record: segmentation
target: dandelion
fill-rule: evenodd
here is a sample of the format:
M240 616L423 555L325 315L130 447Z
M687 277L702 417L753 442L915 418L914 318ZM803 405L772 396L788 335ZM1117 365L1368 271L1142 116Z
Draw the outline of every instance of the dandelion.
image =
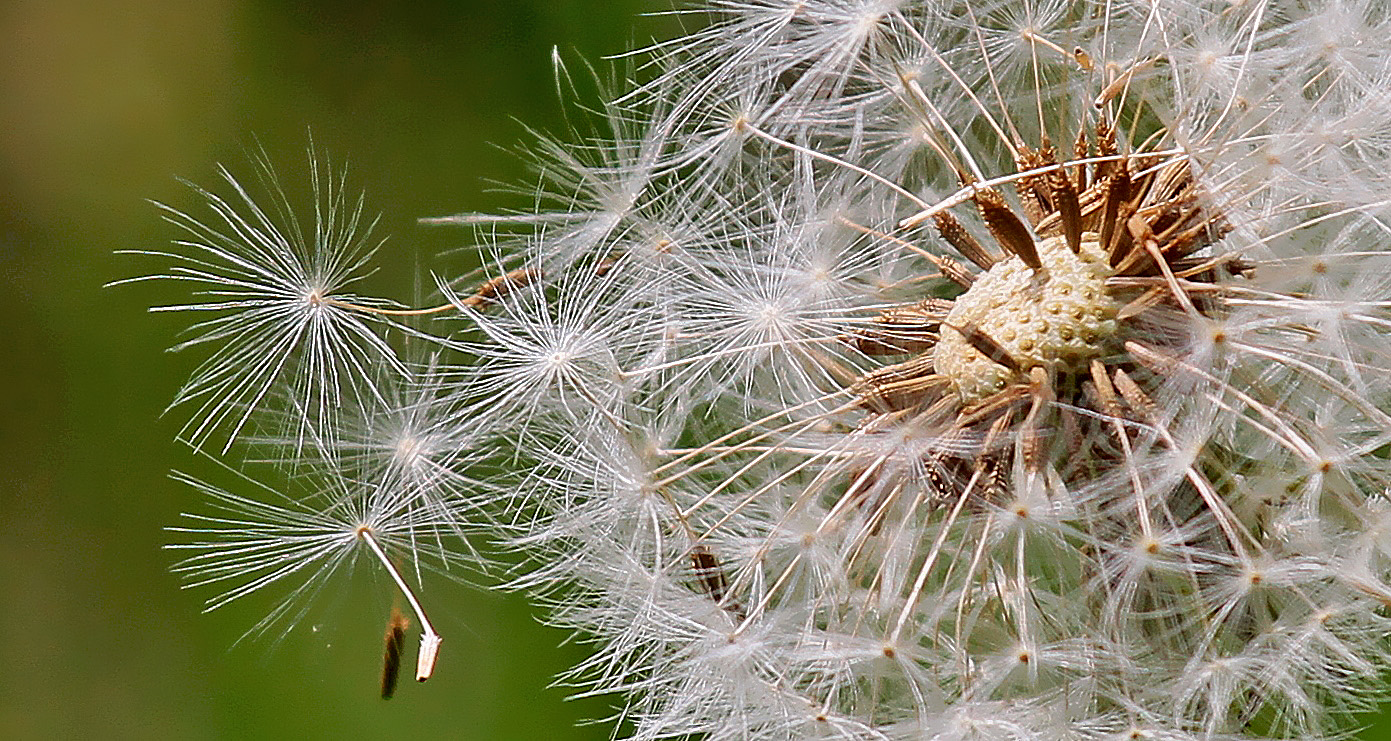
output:
M1385 366L1383 198L1351 183L1382 183L1372 150L1351 123L1369 95L1385 101L1384 55L1363 45L1313 64L1297 48L1317 24L1284 7L1171 5L730 4L709 29L652 50L661 72L626 101L662 101L650 120L668 143L649 187L591 252L592 259L641 251L626 235L656 231L673 236L661 262L618 260L599 289L575 290L584 262L536 290L560 306L583 294L654 335L615 334L610 344L660 338L661 348L615 358L626 397L585 397L595 424L546 434L502 424L499 438L535 461L518 480L519 540L537 565L517 586L554 590L557 620L599 637L600 651L574 678L628 697L636 736L961 738L1314 737L1372 699L1385 662L1385 563L1365 547L1387 492ZM584 418L562 383L519 407L495 406L501 419ZM576 242L560 215L547 218L521 260L542 265ZM1363 75L1332 70L1356 57Z
M1338 3L1330 13L1285 3L1164 3L725 2L707 28L645 50L649 79L594 113L609 140L536 148L550 191L533 212L500 217L479 237L496 268L481 285L441 278L443 321L410 335L448 355L433 387L467 418L428 427L472 461L500 466L496 478L463 477L440 489L393 488L404 533L482 524L528 560L512 583L550 606L552 619L592 637L596 652L567 678L594 692L622 695L635 738L1228 739L1336 737L1381 695L1391 603L1391 412L1385 123L1391 76L1385 14L1372 4ZM187 562L205 580L246 579L234 552L207 545L213 566ZM284 552L284 563L331 561L336 549ZM431 222L479 225L490 220L467 213ZM222 538L232 518L196 532ZM239 497L208 489L214 499L249 508ZM354 301L354 322L375 310ZM326 456L328 472L353 468Z

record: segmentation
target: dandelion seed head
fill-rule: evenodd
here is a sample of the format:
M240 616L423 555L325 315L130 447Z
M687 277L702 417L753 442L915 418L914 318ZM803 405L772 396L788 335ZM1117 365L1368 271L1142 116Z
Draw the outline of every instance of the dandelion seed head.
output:
M351 416L403 420L312 436L344 493L325 505L334 545L284 556L306 562L381 540L409 556L459 553L444 533L476 516L525 556L512 586L541 594L554 620L591 636L596 653L566 678L621 697L635 738L1143 738L1202 741L1333 735L1387 669L1386 606L1391 604L1391 492L1386 179L1388 56L1373 40L1387 21L1371 2L1336 3L1335 14L1286 3L869 2L724 2L710 26L649 48L648 80L598 107L581 145L540 144L532 212L479 236L493 264L481 286L441 276L450 320L410 334L452 356L418 400L375 378ZM307 292L296 281L295 310L350 317L336 284ZM243 544L235 527L209 526L206 538ZM236 568L221 548L209 582ZM490 465L487 481L468 475L471 461Z

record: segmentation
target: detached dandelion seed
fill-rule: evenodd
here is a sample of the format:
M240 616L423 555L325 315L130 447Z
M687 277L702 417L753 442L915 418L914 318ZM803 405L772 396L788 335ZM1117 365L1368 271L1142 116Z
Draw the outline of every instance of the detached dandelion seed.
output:
M200 491L218 510L211 514L187 514L191 524L168 528L194 540L168 547L191 553L175 566L192 588L218 584L224 591L206 601L206 610L217 609L274 585L291 584L288 593L248 634L263 634L275 628L286 633L304 618L315 595L331 586L336 574L355 568L364 553L384 570L407 601L423 629L417 666L417 679L422 682L432 674L441 639L428 618L413 586L391 556L392 551L409 563L418 581L424 567L444 572L473 558L472 553L454 542L458 539L458 515L421 502L416 491L406 486L365 486L330 480L325 486L292 497L245 477L242 482L257 496L239 495L180 473L174 478Z
M174 351L209 345L215 348L170 406L196 405L182 435L199 446L220 430L225 437L224 453L233 444L255 412L286 388L298 410L292 432L302 438L336 424L336 407L347 397L372 396L373 365L380 363L401 374L405 370L387 342L370 327L361 308L388 307L392 304L347 291L369 271L367 264L376 250L361 199L348 200L344 178L318 159L311 146L309 157L314 206L312 227L302 225L264 151L256 154L256 174L271 203L263 207L225 167L218 171L234 195L230 199L189 183L212 213L206 220L163 204L156 204L168 221L186 232L187 238L176 242L176 252L129 251L134 254L169 258L176 262L167 272L119 282L170 280L193 285L199 298L191 303L154 307L151 311L197 311L214 315L189 329L194 336L173 347Z

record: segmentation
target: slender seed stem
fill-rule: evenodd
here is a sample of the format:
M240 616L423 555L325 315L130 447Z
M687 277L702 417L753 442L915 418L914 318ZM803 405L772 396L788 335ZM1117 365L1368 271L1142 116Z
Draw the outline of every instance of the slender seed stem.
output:
M382 315L399 316L410 316L425 315L442 312L455 308L454 304L446 304L434 307L410 309L385 309L360 305L335 299L325 298L322 303L329 305L353 311Z
M411 588L387 555L377 540L372 529L366 525L358 527L357 534L379 559L407 600L420 622L423 630L417 661L417 681L424 682L432 675L442 637L435 631L424 610Z

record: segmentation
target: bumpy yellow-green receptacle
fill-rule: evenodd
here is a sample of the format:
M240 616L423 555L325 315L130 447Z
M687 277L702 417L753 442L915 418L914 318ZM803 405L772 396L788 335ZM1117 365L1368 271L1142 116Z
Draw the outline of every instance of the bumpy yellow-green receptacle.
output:
M1091 360L1105 354L1118 325L1115 318L1120 306L1106 291L1105 282L1113 273L1094 233L1085 233L1078 254L1072 253L1063 237L1052 237L1036 244L1043 268L1036 272L1015 256L997 263L956 300L947 318L933 356L935 371L948 379L964 404L977 402L1015 382L1025 381L1030 367L1043 367L1054 373L1083 371ZM974 326L995 341L1018 364L1019 372L993 361L969 343L963 335L950 327Z

